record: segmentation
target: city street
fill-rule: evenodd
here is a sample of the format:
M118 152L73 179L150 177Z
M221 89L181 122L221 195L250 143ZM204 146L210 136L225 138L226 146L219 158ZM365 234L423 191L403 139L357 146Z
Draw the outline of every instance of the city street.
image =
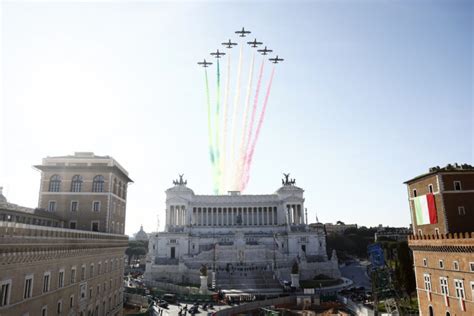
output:
M179 315L179 310L186 305L185 303L181 303L181 307L175 304L170 304L168 308L163 310L162 316L175 316ZM220 310L231 307L228 305L217 305L212 309L202 310L202 305L200 305L199 312L195 315L199 315L201 316L211 314L219 310ZM184 314L184 312L180 315L185 316L191 315L188 313ZM189 303L188 305L187 303L188 309L192 306L192 303Z
M354 282L354 286L359 287L363 286L366 290L371 291L371 282L367 275L366 270L367 264L362 264L358 260L353 262L345 266L340 268L342 276L352 280Z

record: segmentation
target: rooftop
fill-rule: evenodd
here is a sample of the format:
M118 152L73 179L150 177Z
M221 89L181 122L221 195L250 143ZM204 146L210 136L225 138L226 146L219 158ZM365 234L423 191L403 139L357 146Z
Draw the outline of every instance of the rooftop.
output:
M434 166L436 167L431 167L427 173L417 176L411 179L404 182L406 184L408 184L414 181L422 178L427 176L439 173L458 172L474 172L474 166L467 164L460 164L456 163L454 164L449 164L444 167Z

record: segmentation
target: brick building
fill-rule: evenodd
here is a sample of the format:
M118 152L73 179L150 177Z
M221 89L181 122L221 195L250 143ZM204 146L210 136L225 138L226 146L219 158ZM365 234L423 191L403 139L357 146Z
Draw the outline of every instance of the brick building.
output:
M428 173L416 177L405 182L407 186L414 235L409 238L409 245L413 252L420 315L444 315L448 316L461 315L474 315L474 167L466 164L462 165L454 164L442 168L438 167L431 168Z
M128 237L123 234L123 226L125 215L126 184L130 181L125 170L109 157L101 157L83 153L68 157L45 158L41 166L36 167L42 171L39 208L35 209L24 207L8 202L0 191L0 316L15 315L23 316L74 315L80 316L93 315L122 315L124 253L128 243ZM94 210L94 201L101 201L98 211ZM104 176L101 184L96 184L97 175ZM91 224L94 220L99 222L98 230ZM120 211L110 207L114 203L120 206ZM76 209L71 208L73 201L79 201ZM78 183L73 183L76 175L80 176Z

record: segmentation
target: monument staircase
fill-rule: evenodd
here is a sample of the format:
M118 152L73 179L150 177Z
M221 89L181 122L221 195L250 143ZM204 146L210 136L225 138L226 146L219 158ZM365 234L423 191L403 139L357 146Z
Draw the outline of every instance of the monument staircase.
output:
M216 273L216 287L222 290L238 290L246 292L282 292L283 290L278 280L274 276L273 271L267 270L250 270L242 271L237 269L232 271L221 270Z

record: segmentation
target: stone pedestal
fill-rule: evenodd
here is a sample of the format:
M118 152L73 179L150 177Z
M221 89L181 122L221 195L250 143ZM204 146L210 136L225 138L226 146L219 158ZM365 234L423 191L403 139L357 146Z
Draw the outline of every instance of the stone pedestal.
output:
M206 294L208 290L208 284L207 279L208 281L208 276L200 276L200 280L201 282L199 292L201 294Z
M296 288L300 288L299 279L299 274L291 274L291 286Z

